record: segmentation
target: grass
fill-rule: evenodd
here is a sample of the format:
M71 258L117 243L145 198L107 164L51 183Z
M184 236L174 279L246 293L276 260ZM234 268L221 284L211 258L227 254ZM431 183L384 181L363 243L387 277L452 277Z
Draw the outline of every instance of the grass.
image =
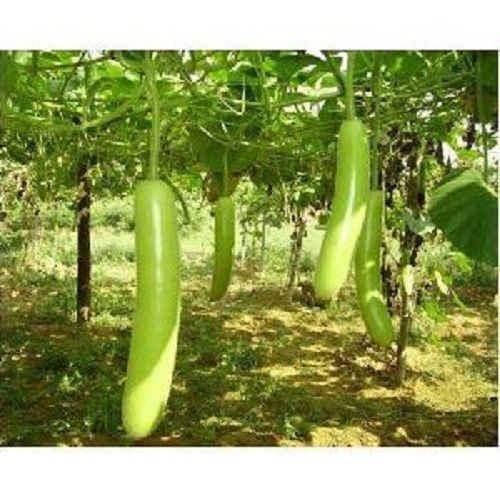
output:
M394 388L394 352L377 349L366 338L351 285L343 290L341 301L328 311L287 302L282 287L289 241L287 229L270 231L265 273L247 266L237 266L229 294L217 304L209 302L207 293L211 274L212 228L208 223L197 233L183 234L183 303L180 338L173 386L166 415L156 432L138 445L267 446L495 446L497 442L497 321L492 288L468 288L461 291L466 307L457 307L452 300L440 300L437 307L426 303L419 309L408 353L408 379L403 388ZM120 410L135 292L132 233L114 228L93 228L93 324L83 328L74 327L74 233L66 229L46 233L38 248L39 261L16 271L7 265L0 275L0 441L1 445L122 446L131 444L123 437ZM312 230L306 240L302 271L310 275L323 233Z

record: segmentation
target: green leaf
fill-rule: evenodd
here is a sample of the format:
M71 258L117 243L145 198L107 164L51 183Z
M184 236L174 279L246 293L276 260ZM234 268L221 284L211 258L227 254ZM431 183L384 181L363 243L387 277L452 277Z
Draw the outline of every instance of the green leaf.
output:
M7 95L11 92L15 90L17 82L17 68L15 63L10 55L6 52L0 51L0 94L4 93Z
M96 73L98 77L109 78L124 78L124 68L116 61L106 61L97 67Z
M305 67L320 64L322 64L322 60L310 54L298 53L300 54L289 54L281 55L274 60L277 77L279 82L289 82L294 75Z
M456 248L475 261L482 262L497 267L498 255L498 197L483 181L478 172L469 169L452 176L449 180L436 189L431 196L429 204L429 213L435 225L440 228L449 240Z
M61 57L59 51L40 51L39 54L40 64L43 65L56 65L60 64L64 62Z
M420 214L418 218L414 216L411 210L405 209L402 215L403 219L411 230L414 233L418 234L422 236L430 232L434 229L434 225L430 219Z
M498 57L497 52L492 52L480 51L478 56L481 62L478 75L482 93L482 102L480 103L482 115L485 117L486 122L492 121L496 121L498 112Z
M207 168L213 172L222 172L224 163L224 156L226 148L224 145L217 142L210 137L202 130L198 128L193 128L190 132L190 137L193 145L198 154L199 159ZM255 147L251 148L240 146L229 149L227 158L228 164L228 171L234 173L244 171L251 164L255 161L258 151Z
M446 315L444 311L440 307L438 303L429 299L423 301L422 308L427 317L433 321L437 323L444 321L446 319Z
M478 53L481 59L481 63L479 75L479 80L481 85L489 89L496 94L498 87L498 55L496 51L482 51Z
M338 99L336 98L327 98L318 115L321 126L317 134L326 146L335 140L335 137L339 130L342 118L342 114L339 114Z
M292 105L303 99L310 97L307 94L299 92L287 92L282 95L281 101L283 105L288 105L288 104Z

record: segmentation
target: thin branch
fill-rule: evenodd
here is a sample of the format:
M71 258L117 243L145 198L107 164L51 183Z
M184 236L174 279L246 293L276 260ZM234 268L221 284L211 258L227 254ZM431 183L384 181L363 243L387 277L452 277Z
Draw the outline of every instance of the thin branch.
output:
M47 71L67 69L72 68L91 65L106 61L112 58L111 53L106 55L98 58L85 60L80 60L76 62L72 63L57 64L44 66L40 64L37 69L40 71Z

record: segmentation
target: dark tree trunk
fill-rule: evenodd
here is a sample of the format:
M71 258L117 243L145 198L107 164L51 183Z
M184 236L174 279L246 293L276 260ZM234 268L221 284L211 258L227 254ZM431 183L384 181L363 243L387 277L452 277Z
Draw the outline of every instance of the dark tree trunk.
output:
M90 210L91 204L89 174L89 163L85 161L78 166L78 189L77 212L77 252L78 256L77 269L77 323L84 323L90 321L91 311L91 245L90 222Z
M474 145L476 141L476 128L475 123L473 117L470 117L467 124L467 128L465 134L463 138L466 144L466 149L471 150Z
M297 209L295 217L295 226L291 238L291 251L289 268L287 290L287 296L289 301L291 301L293 296L293 292L297 279L298 271L304 236L306 229L306 224L303 215L303 210Z
M437 160L440 165L444 165L445 164L444 159L444 155L443 146L441 141L438 141L436 148L435 155L435 156Z
M381 272L383 291L386 301L386 305L391 316L393 315L396 309L396 304L399 287L397 277L390 264L389 259L389 254L386 241L382 241Z
M382 243L381 270L383 292L386 299L386 304L391 315L395 312L396 302L398 294L398 283L397 274L389 262L389 254L386 239ZM394 196L398 186L398 181L401 169L399 165L401 161L398 157L390 161L384 169L384 174L383 178L385 190L385 205L386 209L394 209ZM392 237L399 237L393 228Z

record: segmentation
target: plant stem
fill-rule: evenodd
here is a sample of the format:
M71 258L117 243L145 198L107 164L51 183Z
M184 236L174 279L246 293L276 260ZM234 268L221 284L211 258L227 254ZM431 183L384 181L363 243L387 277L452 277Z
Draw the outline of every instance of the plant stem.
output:
M486 127L487 117L486 119L483 98L483 91L481 83L482 61L481 52L477 52L476 57L476 99L479 122L481 123L482 155L483 153L483 178L485 182L488 182L488 161L487 132Z
M38 66L37 70L44 71L49 71L63 69L67 69L76 67L93 65L99 63L103 62L111 58L111 54L106 54L106 55L93 59L81 60L81 59L76 62L60 64L56 64L44 66Z
M412 327L415 308L415 292L413 284L408 288L403 278L401 289L400 327L397 344L396 382L399 387L403 384L406 374L406 351ZM412 145L413 150L407 158L407 164L409 172L406 188L406 205L412 212L414 217L418 218L424 208L425 200L425 165L422 160L423 146L418 141ZM423 238L412 230L406 222L401 243L401 263L400 267L402 274L409 265L412 270L410 274L414 274L417 263L417 258L419 249L423 243Z
M331 54L330 51L322 51L324 54L335 78L340 88L340 93L343 94L345 93L345 85L346 85L344 77L341 72L339 68L334 62Z
M148 51L146 57L145 66L146 84L148 91L148 97L151 105L152 121L150 136L150 153L148 177L149 179L154 180L158 178L158 168L160 148L160 103L156 83L156 67L155 60L152 53Z
M406 350L408 342L409 333L412 327L411 299L407 293L404 286L401 286L401 293L402 300L401 309L401 319L399 332L397 340L396 369L396 385L399 387L403 385L406 375ZM403 260L407 260L407 256L406 258Z
M261 266L261 272L264 273L265 265L266 242L266 217L264 213L262 214L261 225L261 250L260 254Z
M39 52L37 51L31 51L31 68L33 76L37 76L39 67Z
M487 123L481 122L481 131L483 162L483 178L486 183L488 183L488 179L489 177L488 172L489 168L488 163L488 138L486 124Z
M268 118L270 117L270 102L268 90L265 85L265 75L263 65L262 53L259 51L257 51L256 56L256 63L257 61L256 67L261 88L264 110Z
M228 172L228 148L225 148L223 158L223 175L222 192L222 196L226 197L228 194L229 175Z
M374 104L373 108L374 114L372 128L371 162L371 186L373 190L378 189L379 185L379 166L378 149L380 126L380 87L381 65L381 60L382 52L374 52L374 62L372 74L372 92L374 99Z
M167 175L165 180L167 184L171 187L174 194L179 201L180 202L183 213L184 220L186 224L191 224L191 219L189 209L187 203L182 194L181 190L172 182L171 178Z
M297 207L295 216L294 233L293 233L295 237L291 239L291 249L289 265L287 291L287 301L292 303L293 293L297 279L298 271L302 249L303 240L306 229L305 221L303 215L303 209Z
M91 205L91 186L89 177L91 164L87 158L86 158L81 160L78 166L78 183L77 214L77 276L76 291L77 323L80 324L90 321L91 313L91 235L90 225Z
M355 60L356 52L350 51L348 54L347 64L346 87L345 99L346 111L346 119L350 120L355 118L354 91L354 86L353 82L354 78L354 72Z

